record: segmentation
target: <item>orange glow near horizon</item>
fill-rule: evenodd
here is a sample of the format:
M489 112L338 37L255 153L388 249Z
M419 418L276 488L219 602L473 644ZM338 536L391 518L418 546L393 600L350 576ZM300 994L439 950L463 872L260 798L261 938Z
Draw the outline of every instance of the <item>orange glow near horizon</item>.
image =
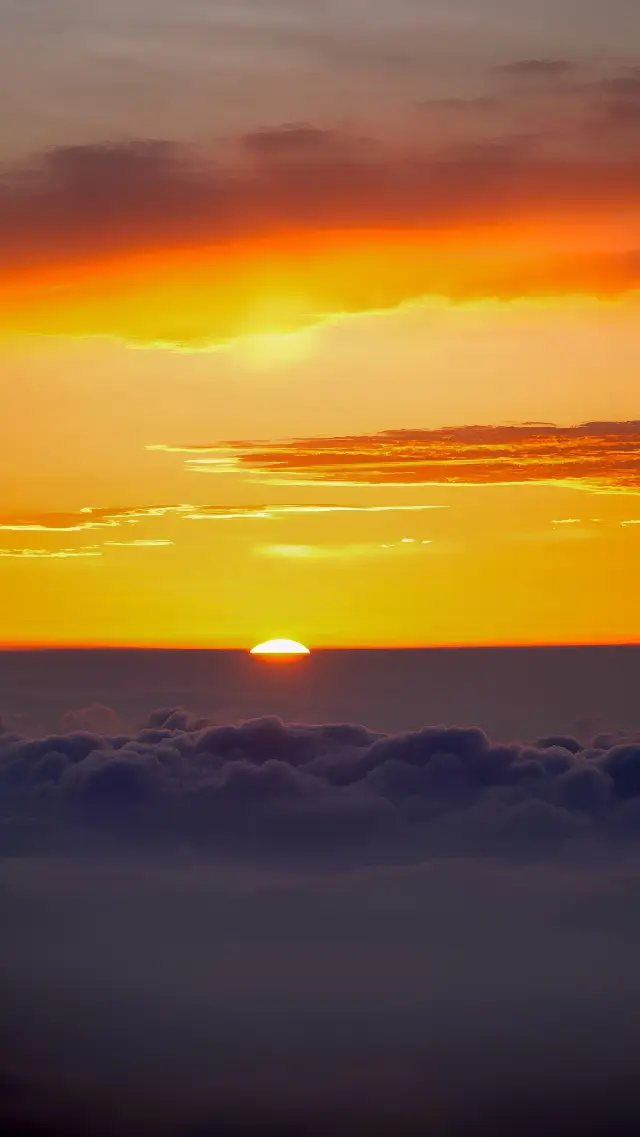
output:
M615 224L596 216L577 220L528 220L490 225L464 225L446 229L387 229L294 231L191 248L167 248L66 262L54 258L43 267L7 267L0 275L0 336L113 337L135 345L179 347L189 351L218 346L248 337L286 335L345 316L389 311L429 296L458 301L526 297L552 298L575 295L618 296L640 288L636 262L625 254L639 240L640 218L630 215Z
M615 223L600 217L428 230L294 232L207 248L156 251L20 270L5 268L0 276L0 351L8 381L4 412L14 434L0 453L0 580L4 601L0 640L5 646L217 647L243 650L278 627L293 628L301 640L322 648L631 643L640 639L637 573L640 550L640 442L626 430L626 420L638 418L640 292L635 293L637 263L623 255L636 224L632 214ZM467 440L460 431L464 423L577 422L618 422L620 429L581 445L542 426L540 442ZM447 440L411 438L411 431L454 424ZM408 437L381 445L375 432L402 432ZM294 658L290 652L272 651L263 658Z
M637 588L640 533L638 496L526 486L433 489L433 496L448 502L451 508L415 514L297 514L276 519L256 516L224 521L191 521L185 516L148 518L131 528L139 533L167 534L173 545L107 545L101 533L91 536L97 555L64 559L14 557L0 560L4 602L2 640L5 646L67 646L225 648L247 651L247 643L262 643L274 626L295 628L298 642L321 648L388 647L440 647L531 644L630 643L640 639L640 599ZM4 533L3 546L57 549L75 540L78 548L88 543L85 534ZM275 528L284 547L318 549L320 556L267 557L256 556ZM367 543L372 553L366 557L350 553ZM385 490L387 496L421 491ZM343 555L322 556L327 546ZM361 498L380 492L360 489Z

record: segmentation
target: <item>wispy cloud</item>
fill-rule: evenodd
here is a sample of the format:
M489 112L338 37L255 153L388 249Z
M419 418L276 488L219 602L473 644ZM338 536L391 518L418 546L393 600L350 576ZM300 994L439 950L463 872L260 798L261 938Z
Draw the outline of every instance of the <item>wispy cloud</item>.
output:
M427 430L390 430L375 434L343 436L322 436L266 441L221 442L220 449L234 461L227 464L226 472L242 474L249 481L270 485L325 486L470 486L538 483L585 489L595 492L640 493L640 421L622 422L596 422L566 427L532 423L504 426L464 426ZM186 458L187 468L199 473L217 472L217 445L199 448L210 453L212 458ZM559 524L573 524L575 519L558 519ZM172 447L173 451L193 452L187 447Z
M423 551L432 542L425 540L419 541L410 537L397 542L382 543L329 545L311 544L274 544L257 546L254 552L258 555L275 558L298 560L316 560L320 559L339 560L366 559L392 553L403 553Z
M148 444L144 449L151 451L174 453L191 453L195 454L210 451L212 447L205 445L174 445L159 443L161 444ZM216 460L220 465L226 462L233 463L235 460L233 454L226 458L221 454L225 448L220 446L220 452Z
M75 512L40 512L27 515L8 514L0 515L0 530L16 532L79 532L88 530L117 527L123 525L133 525L146 520L173 515L185 515L197 508L193 505L179 504L180 505L140 507L85 507Z
M116 547L125 548L150 548L172 546L174 542L167 539L148 540L116 541L109 540L96 544L71 547L48 549L28 547L0 548L0 557L27 560L53 559L60 560L82 557L98 557L103 556L103 550Z
M77 532L94 529L115 527L119 522L114 520L88 521L79 520L74 524L75 515L67 515L70 523L66 524L57 523L60 515L52 514L38 516L38 520L23 520L17 519L0 523L0 530L16 532Z
M286 515L320 515L332 513L365 513L418 512L435 509L449 508L447 506L427 504L409 505L296 505L253 507L205 507L197 512L187 515L188 520L199 520L272 519Z
M104 542L104 547L130 547L143 548L152 547L171 546L175 542L168 540L144 540L122 541L108 541Z
M495 69L499 73L510 78L528 80L538 80L547 81L566 76L575 72L576 66L571 60L558 58L530 58L515 61L501 65Z
M306 505L236 505L184 504L122 508L86 507L79 511L65 514L44 512L18 516L0 516L0 529L16 532L74 533L92 529L109 529L165 520L171 517L184 521L255 521L274 520L292 515L325 515L335 513L385 514L390 513L417 513L434 509L444 509L448 506L428 504L395 505L391 504L347 505L334 504ZM101 542L102 547L159 547L173 545L175 540L163 537L110 539Z
M8 548L0 549L0 557L27 560L56 559L67 559L83 557L99 557L103 554L98 546L86 546L82 547L52 550L32 548Z

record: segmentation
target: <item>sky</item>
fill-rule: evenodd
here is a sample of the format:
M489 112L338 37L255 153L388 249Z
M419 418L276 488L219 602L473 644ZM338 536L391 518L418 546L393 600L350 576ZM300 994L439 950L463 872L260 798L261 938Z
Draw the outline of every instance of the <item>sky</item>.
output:
M638 396L640 292L640 10L631 0L545 0L535 5L498 0L400 1L221 0L0 0L0 369L4 405L0 428L0 643L4 646L117 645L244 647L281 635L315 647L634 642L640 634L640 413Z

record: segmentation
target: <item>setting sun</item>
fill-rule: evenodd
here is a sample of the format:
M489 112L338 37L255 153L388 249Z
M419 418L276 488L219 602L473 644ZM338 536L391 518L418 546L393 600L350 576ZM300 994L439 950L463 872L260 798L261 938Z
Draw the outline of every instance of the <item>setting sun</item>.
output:
M303 655L310 655L309 649L300 643L289 639L273 639L257 645L251 650L250 654L255 655L294 656Z

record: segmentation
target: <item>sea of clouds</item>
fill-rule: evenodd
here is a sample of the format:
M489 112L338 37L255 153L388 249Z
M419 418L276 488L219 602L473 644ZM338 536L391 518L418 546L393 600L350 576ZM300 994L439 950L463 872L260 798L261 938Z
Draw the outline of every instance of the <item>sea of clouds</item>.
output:
M170 708L153 712L139 730L118 732L116 718L102 712L102 733L74 728L83 715L68 716L69 732L31 738L7 730L0 735L1 837L0 884L5 931L0 946L4 1007L0 1028L0 1130L23 1137L84 1134L168 1137L355 1134L619 1134L636 1132L640 1118L637 1087L640 921L640 740L607 734L586 743L564 736L494 745L480 728L439 726L390 736L354 724L289 725L273 716L222 727Z
M153 711L142 728L134 732L97 734L85 730L30 739L9 731L0 734L0 851L8 854L66 850L110 841L168 848L185 846L219 855L291 858L319 866L336 862L375 863L432 856L488 853L530 856L547 853L565 844L597 840L606 847L635 841L640 834L640 740L600 734L588 746L572 737L550 736L533 741L495 744L479 728L435 727L394 735L379 734L354 724L289 725L272 716L232 725L213 725L176 708Z

